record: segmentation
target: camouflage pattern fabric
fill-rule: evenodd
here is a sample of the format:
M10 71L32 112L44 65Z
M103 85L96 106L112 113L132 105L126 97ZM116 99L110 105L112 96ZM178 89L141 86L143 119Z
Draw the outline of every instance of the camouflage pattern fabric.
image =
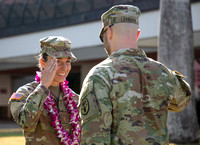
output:
M99 37L101 38L104 32L105 27L109 26L113 24L120 23L133 23L139 25L139 17L141 13L138 7L131 5L116 5L112 7L109 10L102 14L101 18L102 24L102 26Z
M12 115L17 124L21 126L24 130L24 134L26 142L26 145L60 145L60 139L57 138L53 128L51 127L50 122L52 121L48 114L47 113L46 109L44 109L44 103L49 93L49 92L45 87L41 85L36 82L33 82L19 88L16 93L20 98L19 100L16 96L14 99L13 95L10 100L10 107ZM69 132L70 132L72 127L69 123L70 117L69 119L69 114L66 108L64 103L63 98L64 93L62 91L59 98L59 100L57 103L56 98L54 101L57 105L59 112L61 122L64 128ZM75 96L74 98L77 103L78 99L78 95L73 92Z
M75 62L77 59L73 54L71 51L71 41L68 39L61 36L49 36L47 37L41 38L40 41L41 53L46 53L51 56L54 57L58 58L65 57L70 57L72 60L72 62Z
M119 23L133 23L138 25L139 23L139 17L141 13L138 7L131 5L118 5L114 6L104 13L103 13L101 17L101 21L103 22L103 26L105 27L112 24Z
M82 122L81 145L89 145L87 144L95 145L168 145L168 133L166 124L167 120L168 110L176 112L182 111L188 104L191 96L189 85L183 80L181 75L168 69L162 64L147 57L143 50L139 49L134 49L124 48L126 49L121 49L115 52L106 59L91 70L85 79L83 85L80 96L80 111Z

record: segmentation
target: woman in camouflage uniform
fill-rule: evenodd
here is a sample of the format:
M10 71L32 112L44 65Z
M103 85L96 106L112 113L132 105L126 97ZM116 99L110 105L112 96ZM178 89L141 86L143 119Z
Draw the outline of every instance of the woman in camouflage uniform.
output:
M76 106L77 106L78 95L74 92L67 86L68 82L65 80L67 76L71 69L71 61L76 61L76 57L72 53L70 49L71 42L67 39L60 36L51 36L40 39L41 48L41 52L39 60L40 72L37 72L36 77L36 81L27 84L21 87L11 96L10 101L10 106L12 115L17 124L19 124L24 130L24 134L26 141L26 145L49 145L72 144L78 144L79 140L80 128L78 111Z

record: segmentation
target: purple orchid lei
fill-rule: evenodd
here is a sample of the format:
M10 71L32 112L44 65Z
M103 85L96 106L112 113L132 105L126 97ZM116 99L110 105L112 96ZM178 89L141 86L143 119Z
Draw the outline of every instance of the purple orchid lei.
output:
M51 92L49 94L44 104L44 108L47 110L49 115L52 120L51 125L55 131L56 132L56 136L61 139L61 144L66 145L79 145L79 140L78 138L81 132L81 125L77 123L80 117L79 118L78 110L76 104L76 102L71 98L75 96L71 93L71 90L68 85L68 81L63 81L65 82L60 83L62 89L64 93L64 100L66 104L66 107L71 115L70 116L70 123L72 126L72 133L70 134L64 129L59 118L59 115L58 110L56 106L56 103L54 103L53 98ZM40 82L41 72L36 72L36 76L35 79L39 84Z

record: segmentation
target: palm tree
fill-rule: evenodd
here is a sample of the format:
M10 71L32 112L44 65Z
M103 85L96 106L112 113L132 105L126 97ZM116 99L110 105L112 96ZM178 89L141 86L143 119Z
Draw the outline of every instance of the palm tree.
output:
M198 137L198 129L199 129L196 112L195 106L194 87L194 79L193 81L194 74L193 69L194 59L193 36L192 24L191 11L191 5L190 0L160 0L160 24L158 52L158 60L173 70L176 70L187 76L186 81L190 84L192 91L192 95L191 100L189 104L185 110L179 113L169 112L168 119L168 126L170 142L177 143L187 143L196 142Z

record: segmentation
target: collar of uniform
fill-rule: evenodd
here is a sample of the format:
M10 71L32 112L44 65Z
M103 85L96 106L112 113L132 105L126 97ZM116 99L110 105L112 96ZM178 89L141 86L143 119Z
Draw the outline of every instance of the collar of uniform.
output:
M142 56L146 57L146 56L145 52L141 49L137 48L138 49L127 48L123 48L121 49L120 49L112 53L111 56L118 55L127 55L138 56Z

